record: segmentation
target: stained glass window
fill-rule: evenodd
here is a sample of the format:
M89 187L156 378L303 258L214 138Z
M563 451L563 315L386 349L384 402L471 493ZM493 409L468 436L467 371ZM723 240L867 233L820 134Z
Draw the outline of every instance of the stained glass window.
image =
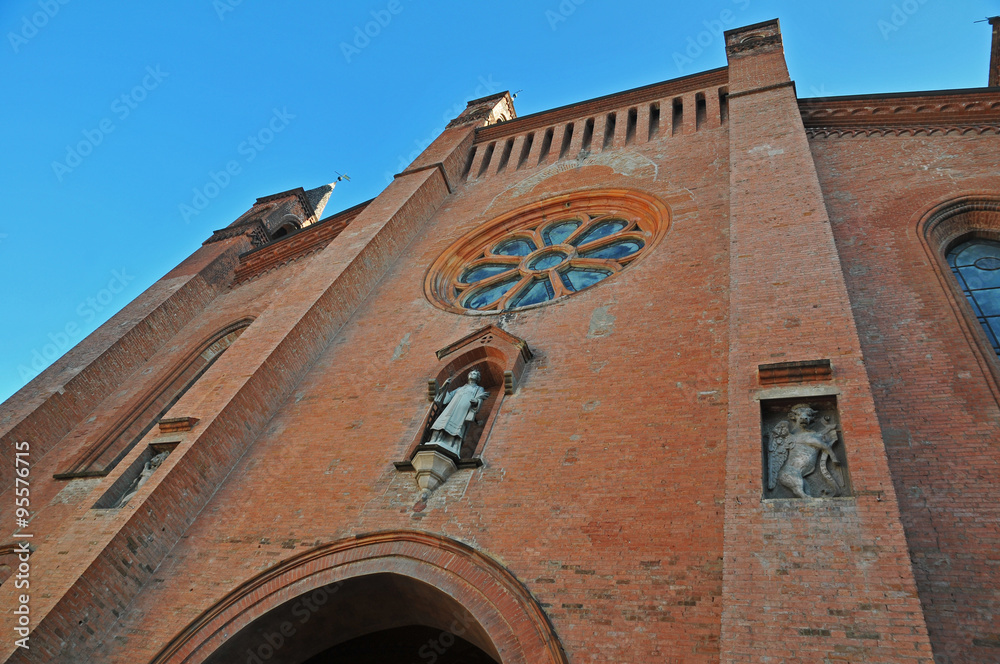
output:
M1000 243L992 241L976 239L958 245L948 252L947 259L958 283L968 300L995 353L1000 354L1000 288Z
M669 211L663 203L643 192L629 190L605 189L558 196L523 206L476 226L442 253L425 277L425 292L434 304L455 312L490 314L542 305L590 288L626 269L649 251L666 232L669 222Z
M561 220L514 230L514 235L503 238L488 247L460 273L459 286L464 292L460 300L463 307L475 310L508 310L539 304L563 295L588 288L618 271L645 247L645 238L635 224L624 219L606 216L586 218Z

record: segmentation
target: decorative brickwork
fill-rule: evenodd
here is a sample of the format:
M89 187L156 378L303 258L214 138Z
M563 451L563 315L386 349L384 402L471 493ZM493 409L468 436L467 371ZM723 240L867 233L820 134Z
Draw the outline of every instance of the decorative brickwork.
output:
M364 203L341 213L281 238L280 242L275 242L259 246L240 256L240 263L233 278L235 284L255 278L262 274L322 249L341 233L347 226L364 208L369 203Z

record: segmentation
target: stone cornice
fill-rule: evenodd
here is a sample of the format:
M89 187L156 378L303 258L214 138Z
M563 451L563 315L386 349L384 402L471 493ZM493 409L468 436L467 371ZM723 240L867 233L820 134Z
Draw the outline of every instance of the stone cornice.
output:
M815 138L828 137L933 135L1000 132L1000 88L979 88L975 89L883 95L804 99L798 102L808 136Z

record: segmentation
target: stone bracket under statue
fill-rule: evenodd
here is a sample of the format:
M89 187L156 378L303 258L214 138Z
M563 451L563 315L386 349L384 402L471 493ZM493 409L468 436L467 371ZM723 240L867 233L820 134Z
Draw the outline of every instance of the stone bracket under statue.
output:
M526 342L490 324L437 351L439 365L437 374L428 380L427 397L431 405L403 461L394 462L399 471L414 471L417 485L428 493L437 488L459 469L474 468L483 465L481 455L505 396L513 393L520 381L526 364L532 356Z

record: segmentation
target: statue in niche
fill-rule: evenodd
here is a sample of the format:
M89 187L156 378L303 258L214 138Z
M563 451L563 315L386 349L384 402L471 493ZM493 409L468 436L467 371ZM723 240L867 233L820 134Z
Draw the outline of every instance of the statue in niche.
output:
M452 452L457 456L461 453L462 444L469 426L474 420L481 406L489 396L488 392L478 384L482 374L477 370L471 370L468 375L468 382L454 390L447 391L452 379L447 379L435 395L434 402L443 408L430 427L431 434L427 444L440 446Z
M148 480L151 475L160 467L169 454L169 451L163 451L155 455L146 462L139 476L133 483L123 496L114 507L123 507L139 490Z
M768 488L773 491L779 483L799 498L832 497L839 495L842 489L828 468L828 461L839 467L840 462L831 447L837 440L836 425L830 416L824 416L822 424L813 430L812 426L817 414L808 404L796 404L789 410L787 418L774 426L770 435L768 447ZM805 490L805 478L817 470L822 476L827 488L821 490L822 496L811 496Z

